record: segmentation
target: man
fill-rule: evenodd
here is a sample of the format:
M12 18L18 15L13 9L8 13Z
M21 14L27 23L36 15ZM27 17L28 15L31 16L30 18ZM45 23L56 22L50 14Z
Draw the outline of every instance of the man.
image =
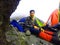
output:
M27 30L26 33L29 32L29 27L34 27L34 28L39 30L39 28L41 25L42 27L44 22L41 20L40 20L34 16L35 12L36 11L32 10L30 12L30 16L27 17L25 23L25 25L28 27L25 27L25 30ZM38 21L41 22L40 25L38 23L37 25ZM43 30L42 29L42 31L43 31Z
M26 23L25 21L26 25L33 26L35 27L33 28L40 29L37 27L39 27L43 26L44 24L44 22L43 21L38 19L39 18L36 18L34 14L35 14L35 11L33 10L30 11L30 17L29 15L26 19ZM38 23L37 25L38 21L41 22L40 26L39 25Z
M45 30L44 29L40 27L40 25L43 26L46 24L42 22L44 21L42 21L40 20L35 17L34 18L35 11L34 10L30 10L30 16L26 18L25 25L25 30L28 31L28 30L33 34L39 36L40 38L44 38L43 39L56 44L60 45L60 41L57 36L58 35L54 35L55 33L51 31ZM39 21L40 21L40 22L39 23Z

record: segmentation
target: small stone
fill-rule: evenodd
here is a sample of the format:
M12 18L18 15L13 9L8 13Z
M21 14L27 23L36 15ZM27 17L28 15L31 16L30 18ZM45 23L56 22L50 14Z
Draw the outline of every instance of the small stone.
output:
M28 29L26 32L27 37L28 36L32 35L31 34L31 33Z

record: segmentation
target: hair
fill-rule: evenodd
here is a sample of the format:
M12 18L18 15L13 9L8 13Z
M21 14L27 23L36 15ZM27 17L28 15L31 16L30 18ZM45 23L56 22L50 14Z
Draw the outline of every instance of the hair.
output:
M30 10L30 13L33 12L35 13L35 10Z

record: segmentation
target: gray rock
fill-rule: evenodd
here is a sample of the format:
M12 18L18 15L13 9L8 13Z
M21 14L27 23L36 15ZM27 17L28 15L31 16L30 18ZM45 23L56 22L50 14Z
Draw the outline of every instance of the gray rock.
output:
M10 43L12 43L9 45L53 45L53 44L44 40L40 38L35 36L36 35L32 35L32 34L28 36L28 35L25 34L27 33L20 32L16 29L13 27L12 26L12 30L7 31L6 34L6 40Z

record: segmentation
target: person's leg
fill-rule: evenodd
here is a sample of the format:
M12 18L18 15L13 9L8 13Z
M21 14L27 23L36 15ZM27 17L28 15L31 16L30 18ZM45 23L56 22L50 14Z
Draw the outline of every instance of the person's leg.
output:
M30 30L31 34L35 34L34 35L38 36L38 35L40 32L41 31L33 28L30 28Z
M57 31L53 29L53 28L48 25L45 26L41 28L45 29L44 30L44 32L50 35L56 35L57 33Z
M55 28L52 28L56 26L54 26L52 27L48 25L45 26L41 28L44 28L42 29L48 30L53 32L57 32L59 31Z

